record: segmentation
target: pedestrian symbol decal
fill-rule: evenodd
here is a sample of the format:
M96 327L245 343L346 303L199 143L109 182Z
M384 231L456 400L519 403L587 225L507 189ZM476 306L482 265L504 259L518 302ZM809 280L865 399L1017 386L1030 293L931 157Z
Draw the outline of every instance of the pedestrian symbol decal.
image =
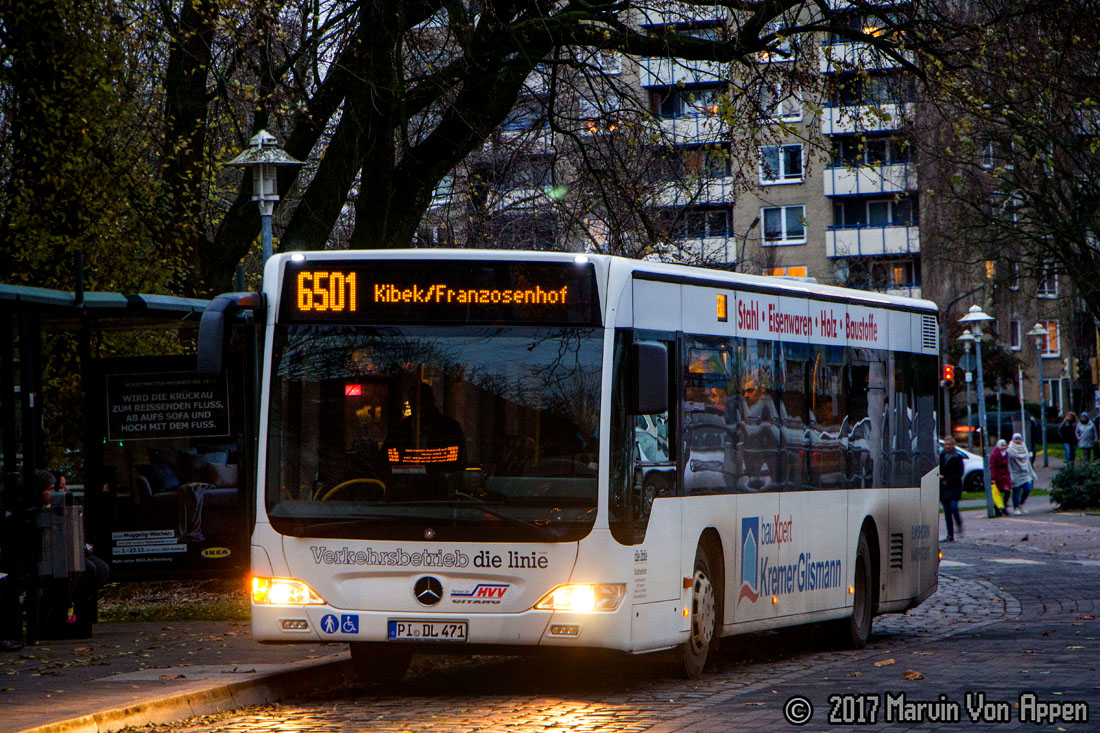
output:
M350 614L341 614L341 632L348 634L358 634L359 632L358 616Z
M321 627L324 632L328 634L335 634L339 629L339 623L337 617L332 614L326 614L321 621Z

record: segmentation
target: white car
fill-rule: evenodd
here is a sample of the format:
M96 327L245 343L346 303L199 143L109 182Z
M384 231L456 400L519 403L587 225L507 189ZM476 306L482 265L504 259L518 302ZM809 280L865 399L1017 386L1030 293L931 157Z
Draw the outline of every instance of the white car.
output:
M963 492L983 492L983 458L978 454L973 453L956 445L956 451L962 456L964 465L963 486ZM941 454L943 447L943 440L939 441L939 447Z

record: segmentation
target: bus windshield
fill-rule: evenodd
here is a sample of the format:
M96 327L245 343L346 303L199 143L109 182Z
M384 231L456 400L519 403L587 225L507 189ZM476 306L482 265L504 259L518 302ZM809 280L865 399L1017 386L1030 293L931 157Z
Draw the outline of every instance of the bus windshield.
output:
M276 327L270 405L265 504L274 529L286 535L329 538L481 541L574 541L589 533L596 514L598 439L603 330L577 327L282 325Z

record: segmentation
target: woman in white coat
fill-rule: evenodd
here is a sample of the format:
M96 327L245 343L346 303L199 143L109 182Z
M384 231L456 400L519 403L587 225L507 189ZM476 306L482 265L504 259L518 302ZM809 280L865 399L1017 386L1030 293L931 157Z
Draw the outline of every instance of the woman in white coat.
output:
M1019 515L1023 513L1022 507L1032 489L1037 476L1031 463L1031 455L1026 446L1020 433L1015 433L1008 447L1008 463L1012 489L1013 514Z

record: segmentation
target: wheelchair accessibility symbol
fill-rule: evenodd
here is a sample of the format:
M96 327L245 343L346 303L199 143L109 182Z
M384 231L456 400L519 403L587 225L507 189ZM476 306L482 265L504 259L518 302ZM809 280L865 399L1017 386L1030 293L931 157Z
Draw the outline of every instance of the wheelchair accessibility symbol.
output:
M359 634L359 620L357 615L349 614L342 614L339 619L333 614L327 614L321 618L321 628L324 633L329 634L341 633L348 634Z

